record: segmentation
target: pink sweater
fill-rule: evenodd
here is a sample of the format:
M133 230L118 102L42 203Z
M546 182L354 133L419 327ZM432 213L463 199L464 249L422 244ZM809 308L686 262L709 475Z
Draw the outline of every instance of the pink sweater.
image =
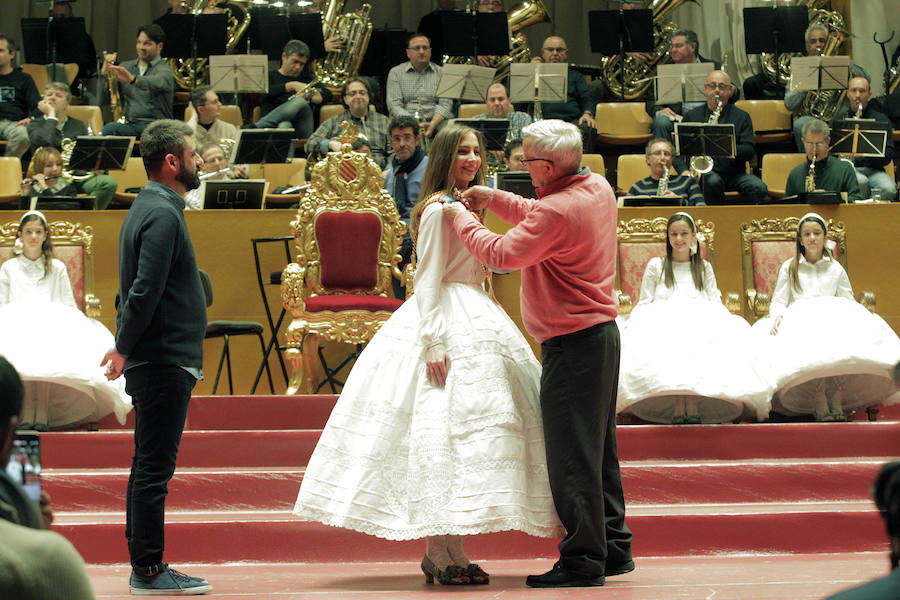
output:
M524 323L529 333L539 341L581 330L616 318L618 307L614 292L616 237L616 204L614 194L606 179L586 171L559 179L537 190L540 200L525 199L505 191L495 191L489 208L503 220L515 226L504 235L495 234L482 225L468 212L457 215L451 225L471 254L486 264L504 270L522 269L520 300Z

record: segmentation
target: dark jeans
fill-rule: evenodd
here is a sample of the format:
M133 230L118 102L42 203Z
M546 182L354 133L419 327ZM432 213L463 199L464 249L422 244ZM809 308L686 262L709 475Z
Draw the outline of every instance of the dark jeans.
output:
M126 534L132 566L150 567L162 562L164 546L165 499L168 492L167 485L173 474L191 392L196 382L195 378L181 367L170 365L146 364L126 370L126 392L131 395L135 413L135 449L126 497Z
M541 403L550 485L556 510L568 534L559 544L561 564L566 568L596 575L604 574L607 561L617 563L631 560L631 533L624 521L625 507L616 444L615 411L620 352L619 332L615 321L610 321L576 332L548 339L542 343Z
M139 138L144 130L154 120L150 119L138 119L133 121L125 123L111 122L104 125L100 134L105 136L109 135L118 136L135 136Z
M702 176L702 184L705 201L707 205L721 205L730 203L725 197L726 190L737 190L740 194L740 202L746 204L758 204L764 201L767 193L767 185L754 175L746 173L741 173L730 175L722 175L712 171Z

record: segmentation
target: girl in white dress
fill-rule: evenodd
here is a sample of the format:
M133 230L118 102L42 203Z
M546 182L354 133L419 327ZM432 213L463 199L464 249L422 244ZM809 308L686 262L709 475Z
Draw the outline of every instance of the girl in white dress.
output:
M784 262L780 268L768 316L754 324L763 342L761 355L777 384L777 392L773 400L773 411L792 416L813 414L818 421L845 421L847 417L844 411L899 402L900 396L894 394L890 371L900 358L900 340L884 320L855 301L848 276L828 247L826 223L819 214L809 213L799 220L795 257Z
M428 582L447 584L488 583L489 575L468 560L463 550L462 535L515 529L542 537L559 536L561 529L549 488L539 406L540 366L516 325L484 290L486 269L467 252L442 216L441 200L484 179L484 147L481 135L469 128L450 124L443 128L432 144L419 202L413 207L411 233L416 244L415 292L378 331L356 362L304 474L294 512L297 516L393 540L428 538L422 568Z
M114 345L113 335L98 321L87 318L76 306L72 289L65 265L53 257L48 225L44 215L37 211L28 211L21 219L18 230L17 249L21 241L21 252L3 263L0 272L0 352L19 372L25 386L22 423L39 429L58 428L96 421L112 412L123 425L131 405L122 382L108 382L99 363L106 350Z
M645 421L680 424L715 423L738 419L745 413L761 420L766 417L773 386L754 369L752 337L750 327L742 318L730 314L723 305L711 265L701 257L694 219L686 213L678 212L667 221L666 257L654 257L648 264L641 284L639 301L624 325L617 407L618 413L631 413Z

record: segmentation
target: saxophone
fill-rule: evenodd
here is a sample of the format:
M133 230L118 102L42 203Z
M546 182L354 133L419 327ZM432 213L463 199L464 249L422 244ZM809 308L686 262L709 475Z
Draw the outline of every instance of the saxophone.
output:
M695 177L700 174L704 174L712 171L714 164L712 157L705 155L691 157L690 170ZM715 97L717 105L715 109L708 119L708 124L717 124L723 108L723 104L718 93Z
M823 90L807 92L800 110L800 114L812 116L826 122L831 122L846 95L846 90ZM844 19L838 12L817 9L809 12L814 16L814 22L820 23L825 26L828 32L828 38L821 55L826 56L834 55L838 49L851 34L844 29Z
M652 0L650 7L653 11L654 31L654 48L651 59L645 62L627 56L623 65L619 56L605 57L602 62L602 77L610 93L618 99L622 96L622 81L624 81L624 96L627 101L633 101L642 98L647 90L651 86L657 65L668 62L672 38L678 26L671 22L663 22L664 17L677 7L685 2L685 0ZM699 0L687 0L699 4Z
M656 196L660 197L666 194L668 190L669 178L669 167L667 164L663 164L664 168L662 176L659 180L657 189Z
M112 115L112 121L123 123L125 122L118 82L114 73L108 70L106 75L110 101L110 108ZM104 52L104 59L110 53ZM115 61L110 61L112 65Z
M805 192L814 192L816 187L815 182L815 163L817 156L814 154L813 158L810 163L809 171L805 179Z
M862 117L863 107L860 101L859 103L858 101L856 110L853 118L856 119L861 119Z
M334 93L339 93L348 80L356 75L368 45L372 30L372 23L369 17L371 5L366 3L357 11L344 14L339 14L347 0L329 0L322 20L324 40L334 36L340 37L343 42L343 48L328 53L324 59L316 61L313 66L313 79L299 95L306 98L306 91L312 89L316 84L325 86Z
M222 9L226 16L226 53L230 54L234 52L238 42L251 22L251 18L248 6L253 0L182 0L181 4L191 15L201 15L206 8L217 8ZM175 80L180 87L188 90L193 89L195 79L198 84L208 83L209 73L208 58L199 58L195 61L191 59L165 59L172 69Z

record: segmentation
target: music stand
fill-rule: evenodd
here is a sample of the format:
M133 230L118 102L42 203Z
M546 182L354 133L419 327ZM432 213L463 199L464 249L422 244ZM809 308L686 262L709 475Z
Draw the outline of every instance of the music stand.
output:
M49 74L51 81L65 81L65 75L58 76L56 63L74 62L80 65L96 61L96 56L91 56L85 25L85 19L81 17L70 18L21 18L23 49L28 63L53 65Z
M168 13L153 21L162 27L166 35L166 41L162 49L162 56L168 58L185 59L190 58L195 65L199 57L207 57L215 54L220 55L226 53L227 39L226 25L227 17L224 13L216 14L174 14ZM194 68L193 73L193 87L197 85L196 77L198 69Z
M210 74L210 87L217 92L225 92L238 93L243 92L252 93L257 92L268 93L268 61L266 55L233 54L229 55L209 56Z
M446 64L441 69L441 76L434 95L438 97L479 102L485 102L489 86L493 83L493 79L496 69L475 65L453 64Z
M843 193L834 191L815 191L811 192L801 192L795 195L785 196L778 200L766 203L770 204L841 204L846 202L843 197Z
M476 57L480 55L488 55L497 56L510 54L509 36L505 34L508 30L507 14L503 12L487 13L470 13L463 11L440 11L440 17L444 46L443 52L449 56L467 56ZM467 39L466 34L460 32L471 32L471 39ZM503 31L504 35L498 35L498 31Z
M673 64L659 65L657 69L656 86L657 104L670 104L681 103L683 108L685 102L699 102L706 101L705 84L714 67L713 63L690 63L688 64Z
M96 197L92 196L33 196L31 197L20 198L19 209L24 210L96 210Z
M621 68L624 64L627 52L650 52L654 50L653 27L653 11L649 9L639 9L631 10L617 9L588 11L590 43L591 51L606 56L620 56L620 75L621 99L625 102L624 68Z
M134 136L78 136L67 167L71 170L91 171L100 170L124 170L131 155L135 140Z
M376 77L386 78L391 67L407 60L405 52L406 45L410 32L403 28L379 28L372 31L368 48L364 56L358 73L366 73Z
M289 162L289 153L292 145L293 129L245 129L239 130L238 137L233 153L233 157L229 160L229 164L250 164L283 163Z
M534 185L529 173L524 171L501 171L496 173L497 179L497 189L509 191L524 198L536 198L537 196Z
M509 129L510 124L508 119L499 118L501 119L456 119L455 123L461 124L472 128L481 132L485 140L485 150L492 151L504 150Z
M662 206L669 207L679 207L685 205L682 196L625 196L621 198L623 207L658 207Z
M675 124L675 142L677 155L722 157L735 158L736 152L734 124L691 123L681 122Z
M510 67L510 86L512 102L565 102L567 98L568 64L564 63L512 63Z
M200 194L203 199L203 210L220 209L262 209L269 184L265 179L247 179L245 180L209 180L202 182Z
M852 158L859 157L875 157L884 158L890 127L888 123L865 119L848 119L836 121L832 126L831 137L836 140L829 150L834 153L848 156Z
M774 53L776 69L776 86L780 68L780 55L786 53L801 53L805 51L804 33L809 23L808 6L775 6L770 7L747 7L743 9L746 54Z
M815 56L813 57L794 57L791 62L791 73L790 91L846 90L849 82L849 66L850 60L848 56Z

